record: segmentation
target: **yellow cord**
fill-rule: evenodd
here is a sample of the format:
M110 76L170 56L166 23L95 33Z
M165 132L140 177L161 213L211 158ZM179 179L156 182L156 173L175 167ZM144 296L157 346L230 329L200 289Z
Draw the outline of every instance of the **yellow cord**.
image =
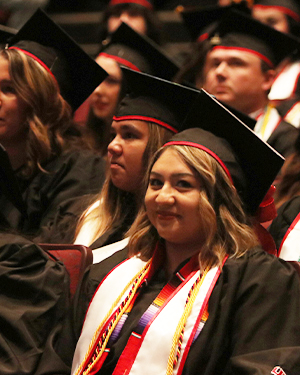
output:
M168 361L166 375L170 375L173 374L175 357L176 355L176 351L181 334L182 335L188 316L189 316L195 300L206 275L207 275L209 269L207 268L203 274L200 281L195 287L192 291L191 295L184 309L184 311L180 320L178 324L174 335L172 341L172 345Z
M92 339L87 352L84 359L76 371L75 375L79 375L83 370L83 368L89 356L91 351L96 343L98 339L99 334L103 326L114 310L127 290L134 282L138 277L139 279L132 291L130 298L129 296L127 303L123 307L109 331L98 354L95 360L83 373L83 375L89 374L91 370L100 359L105 349L112 332L130 303L134 297L135 293L139 286L143 277L148 270L150 265L151 259L150 259L143 268L143 269L138 272L128 283L118 297L107 314L98 327Z

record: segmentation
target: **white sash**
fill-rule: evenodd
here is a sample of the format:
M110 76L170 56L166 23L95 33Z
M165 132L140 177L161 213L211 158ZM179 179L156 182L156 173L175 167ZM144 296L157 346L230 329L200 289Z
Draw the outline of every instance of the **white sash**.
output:
M288 98L292 96L294 92L295 86L300 73L300 62L298 61L288 65L279 73L275 79L268 96L269 100L283 100Z
M300 261L300 212L294 220L286 234L280 246L279 251L279 258L281 258L287 261Z
M127 245L129 241L129 237L114 243L93 250L93 264L98 263L102 261L115 253L124 249Z
M165 374L172 343L173 336L183 313L188 293L199 275L199 271L178 287L171 298L164 305L147 325L141 338L143 341L131 370L126 374L139 375L159 375ZM131 258L120 265L109 274L95 294L88 310L81 335L77 345L73 361L72 370L73 375L84 358L94 333L114 302L117 298L126 284L146 263L136 258ZM196 320L209 292L213 283L219 274L219 268L215 267L209 271L205 278L195 301L190 315L187 320L185 330L181 353L183 353L189 338L194 328ZM176 373L180 363L179 361L174 373Z
M145 264L146 263L135 257L129 260L124 262L117 266L117 268L108 274L94 294L87 312L81 334L76 347L73 360L71 374L74 374L84 358L96 330L103 319L126 285Z

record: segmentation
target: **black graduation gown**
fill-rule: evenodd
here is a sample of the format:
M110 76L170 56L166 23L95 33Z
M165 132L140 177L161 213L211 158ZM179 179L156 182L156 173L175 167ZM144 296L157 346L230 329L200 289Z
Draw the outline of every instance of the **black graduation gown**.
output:
M40 171L30 180L23 180L19 177L18 179L24 201L27 208L27 218L22 217L16 209L4 207L5 201L0 206L0 212L4 212L10 227L17 230L26 236L30 236L40 242L65 243L70 243L74 238L74 232L79 217L84 210L90 204L90 196L99 193L102 187L105 177L105 162L103 158L89 151L84 150L68 152L55 157L42 166L48 172L44 173Z
M295 151L295 142L297 138L299 133L299 129L283 120L281 120L277 127L272 133L266 142L269 144L285 158Z
M183 374L221 375L234 374L269 375L274 366L281 366L286 373L295 375L300 373L300 287L299 278L293 267L286 262L266 253L258 247L238 259L229 259L225 264L210 298L208 307L209 317L200 335L192 345L185 364ZM48 352L48 362L42 374L67 374L71 365L73 352L79 336L88 305L99 283L112 268L126 257L126 248L100 263L93 265L86 274L75 302L73 316L57 350L67 365L60 361L56 352L53 358ZM113 346L99 374L111 374L114 367L134 326L167 281L159 271L148 285L144 286L123 328L119 339Z
M69 279L64 267L61 263L50 260L46 253L31 242L21 237L12 234L0 233L0 323L1 327L0 334L0 375L30 375L35 373L47 340L54 332L60 330L67 310L69 306Z

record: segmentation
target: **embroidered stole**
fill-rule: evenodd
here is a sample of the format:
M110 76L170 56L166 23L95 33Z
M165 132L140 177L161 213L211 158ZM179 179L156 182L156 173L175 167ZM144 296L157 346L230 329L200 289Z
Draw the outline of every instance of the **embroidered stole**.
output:
M270 104L269 104L264 111L257 118L257 122L254 128L254 131L262 140L267 141L273 132L282 120L279 114L275 108Z
M276 77L273 84L268 96L270 100L283 100L289 98L293 96L295 92L297 83L300 73L300 65L299 61L297 61L284 67L280 73Z
M138 375L165 374L167 367L174 334L184 311L189 293L199 278L199 271L192 272L188 263L180 271L172 281L165 286L154 301L142 316L136 328L132 333L114 371L113 375L127 374ZM112 324L113 316L128 294L130 287L125 291L116 308L103 325L97 338L94 334L107 314L109 308L117 299L126 284L145 267L145 263L137 258L131 258L117 266L104 280L96 292L88 309L81 335L76 348L72 368L72 374L96 374L101 367L109 351L109 346L118 336L127 316L124 313L116 325L104 353L98 363L93 363L97 353L97 341L108 325ZM185 325L183 336L180 340L180 354L174 370L176 374L181 373L191 344L196 339L204 325L207 318L206 310L209 297L220 273L219 267L215 267L208 272L201 286ZM134 298L126 310L128 314L134 302ZM141 278L141 284L147 279L147 273Z

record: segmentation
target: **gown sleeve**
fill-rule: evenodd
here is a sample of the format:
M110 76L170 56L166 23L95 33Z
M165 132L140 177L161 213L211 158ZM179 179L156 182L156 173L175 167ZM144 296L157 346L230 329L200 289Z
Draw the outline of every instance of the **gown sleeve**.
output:
M294 269L290 264L272 257L250 258L238 289L232 311L232 320L230 324L230 348L231 355L226 374L269 374L273 371L279 371L283 370L282 374L293 375L300 374L300 326L299 322L300 312L300 280Z
M67 273L61 263L50 260L46 253L32 242L15 235L0 233L0 320L1 324L0 341L0 375L16 374L23 375L35 374L39 362L45 347L48 337L61 328L69 302L69 281Z

